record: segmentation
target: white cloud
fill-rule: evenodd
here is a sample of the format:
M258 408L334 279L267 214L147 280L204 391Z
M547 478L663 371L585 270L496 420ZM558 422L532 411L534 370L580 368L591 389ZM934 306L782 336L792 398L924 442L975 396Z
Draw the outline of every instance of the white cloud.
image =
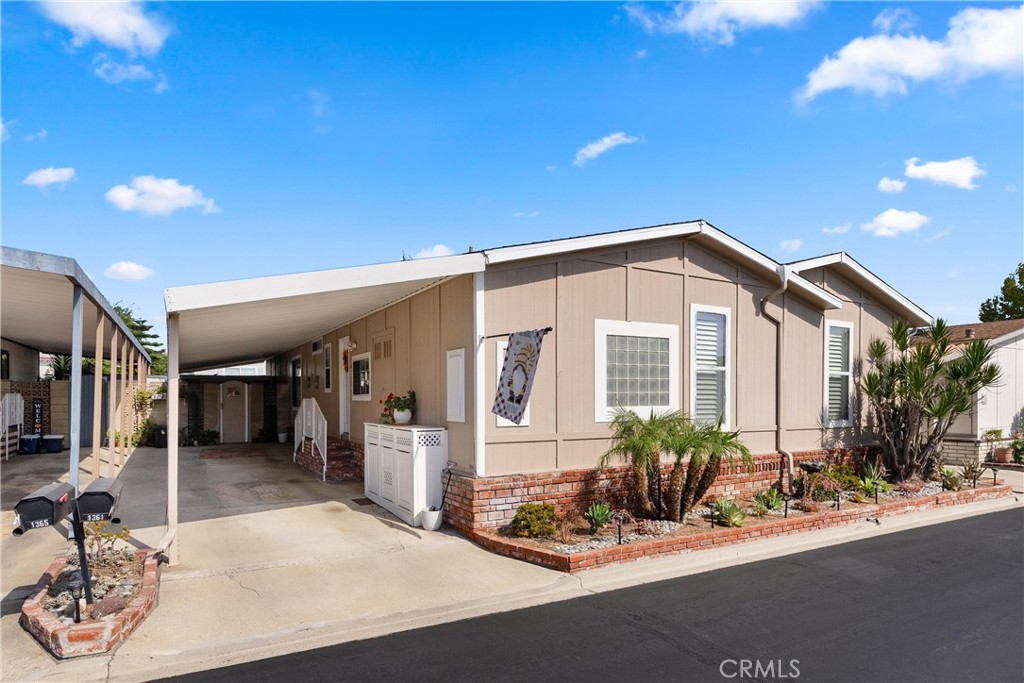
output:
M513 218L531 218L540 215L541 211L533 211L529 212L523 211L517 211L513 213Z
M37 141L41 142L45 142L48 136L48 131L44 128L40 128L40 130L36 133L25 136L24 139L29 142L33 142Z
M860 93L870 93L880 97L891 93L906 94L909 82L918 83L933 80L959 82L994 73L1017 74L1024 68L1024 6L1003 9L967 8L952 17L945 37L934 41L920 35L889 35L884 33L856 38L833 55L824 59L808 76L807 83L796 95L797 102L805 103L828 91L849 88Z
M139 53L153 55L159 52L171 30L154 14L147 14L139 2L76 2L46 1L39 4L40 9L47 18L71 31L72 35L71 46L76 48L94 40L132 55Z
M546 165L545 168L548 172L553 173L554 173L558 170L556 165Z
M961 158L943 162L937 161L918 163L919 159L915 157L905 160L905 174L910 178L926 180L938 185L949 185L963 189L972 190L977 188L973 180L988 173L979 167L976 160L971 156Z
M790 240L785 240L779 243L779 248L787 252L793 252L797 251L802 247L803 243L801 239L788 239Z
M877 187L881 192L890 193L898 193L904 190L907 183L905 181L897 179L892 179L888 177L883 177L878 183Z
M635 52L635 57L638 59L643 59L647 57L649 52L645 49L640 49Z
M121 261L111 264L105 271L105 276L112 279L127 280L143 280L155 273L152 269L137 263L129 261Z
M151 175L134 177L130 186L120 185L111 188L105 195L107 200L123 211L137 211L150 215L167 215L178 209L194 207L201 208L203 213L215 213L221 210L212 199L205 197L201 191L190 185L181 185L177 179L167 178L157 178Z
M57 184L63 187L67 183L76 179L76 174L75 169L70 167L57 168L51 167L37 170L32 172L22 180L22 184L33 186L42 189L54 184Z
M904 8L890 8L884 10L877 16L873 22L873 26L881 33L900 33L908 31L914 27L917 22L917 18L915 14L909 10Z
M154 76L152 72L142 64L132 63L121 64L111 60L104 54L99 54L94 61L94 64L99 63L98 67L94 70L94 74L108 83L115 84L127 81L153 80Z
M7 142L10 138L10 131L11 123L7 122L4 122L2 118L0 118L0 142Z
M413 257L415 259L429 258L452 255L454 252L451 248L443 244L436 244L431 247L425 248L418 251Z
M157 78L157 82L153 89L155 93L160 94L170 89L170 86L167 79L165 75L161 73Z
M330 111L331 98L325 91L315 88L307 89L306 94L309 100L311 108L311 112L314 117L321 118L327 116Z
M901 233L915 231L930 221L929 217L915 211L904 211L896 209L888 209L878 215L869 222L862 225L860 229L877 237L896 237Z
M825 234L843 234L848 232L851 228L851 223L847 223L842 225L831 227L823 227L821 231Z
M952 234L952 228L947 228L927 238L926 241L930 242L940 240L946 238Z
M573 162L574 166L580 167L584 166L587 162L596 158L617 146L625 144L632 144L640 141L640 137L629 136L622 132L615 132L604 137L599 140L591 142L578 150Z
M667 11L651 11L646 4L635 3L624 6L627 14L647 31L674 34L684 33L694 38L721 45L733 45L737 33L763 28L787 28L799 22L821 4L817 1L771 2L750 0L733 2L682 2L672 5Z
M1016 193L1018 190L1017 186L1013 184L1007 184L1004 188L1006 192L1011 193Z

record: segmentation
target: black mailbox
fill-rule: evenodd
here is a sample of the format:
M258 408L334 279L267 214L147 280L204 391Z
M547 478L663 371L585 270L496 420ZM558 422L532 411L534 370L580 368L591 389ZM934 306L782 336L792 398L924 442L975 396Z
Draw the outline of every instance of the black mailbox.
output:
M58 523L71 513L71 507L74 490L69 483L55 482L37 490L19 501L15 506L18 524L14 531L14 535L19 536L29 529L49 527Z
M115 514L123 486L122 482L116 479L108 478L98 478L89 485L87 489L78 495L78 507L82 522L110 520L115 524L119 522Z

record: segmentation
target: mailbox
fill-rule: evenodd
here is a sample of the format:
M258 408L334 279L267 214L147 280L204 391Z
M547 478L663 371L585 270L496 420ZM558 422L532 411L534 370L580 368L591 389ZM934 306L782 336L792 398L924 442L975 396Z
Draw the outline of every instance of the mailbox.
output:
M110 520L116 524L120 521L115 515L123 485L121 481L111 478L98 478L90 484L86 490L78 495L78 505L79 513L83 522Z
M55 482L37 490L19 501L15 506L16 520L17 526L14 531L15 536L19 536L29 529L49 527L58 523L70 514L74 489L69 483Z

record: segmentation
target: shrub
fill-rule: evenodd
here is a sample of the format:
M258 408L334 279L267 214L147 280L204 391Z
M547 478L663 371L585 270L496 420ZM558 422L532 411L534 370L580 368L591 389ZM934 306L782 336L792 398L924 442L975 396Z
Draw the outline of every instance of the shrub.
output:
M143 422L138 430L134 434L132 438L132 446L149 446L153 445L156 426L154 422L151 418L147 417Z
M981 463L976 460L970 460L961 464L962 477L965 482L969 481L973 482L980 478L984 470L985 469Z
M784 499L782 493L776 488L773 487L768 489L764 493L759 492L754 495L754 501L755 505L761 504L767 511L778 510L784 505Z
M794 504L795 509L810 513L814 513L819 511L820 505L817 501L807 498L802 498Z
M214 445L219 443L220 437L218 430L204 430L199 435L198 441L200 446L207 445Z
M556 523L558 539L565 544L571 544L574 538L577 529L582 521L582 517L574 509L558 516Z
M558 517L554 507L550 504L526 503L518 508L510 526L511 530L517 535L532 538L550 536L556 532L556 522Z
M958 491L963 487L963 480L960 475L956 473L953 469L943 466L940 474L943 490Z
M611 520L612 511L609 505L603 501L591 504L584 516L590 527L591 533L597 533L597 531L606 526Z
M1017 429L1014 434L1014 438L1012 444L1013 459L1015 463L1024 464L1024 431Z
M801 498L809 498L816 501L837 500L841 485L824 471L809 476L801 474L794 482L794 493Z
M845 464L837 464L828 466L825 471L831 478L837 482L842 490L854 490L859 487L860 479L852 466Z
M742 509L732 500L720 500L715 504L714 513L716 522L731 527L742 527L746 518L746 512Z

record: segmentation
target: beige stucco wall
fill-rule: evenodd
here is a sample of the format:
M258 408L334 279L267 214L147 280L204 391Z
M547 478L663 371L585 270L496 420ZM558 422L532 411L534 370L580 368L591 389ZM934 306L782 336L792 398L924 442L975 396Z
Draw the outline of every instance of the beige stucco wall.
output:
M474 471L473 420L473 276L461 276L445 282L352 323L329 331L323 335L324 352L313 353L310 341L274 359L274 366L279 377L290 382L291 358L301 356L303 369L302 396L315 398L327 420L329 436L339 436L341 401L348 402L351 407L351 439L362 443L364 422L378 422L383 406L378 402L392 392L402 394L414 389L418 397L414 421L420 424L446 427L449 432L449 456L462 471ZM371 401L351 401L348 383L343 384L341 340L346 337L356 345L351 356L371 352ZM465 348L465 399L467 408L465 422L447 422L446 369L447 350ZM324 355L329 344L331 355L332 387L327 391L324 379ZM391 358L373 358L375 344L391 342Z
M730 408L732 427L742 429L743 439L755 454L775 451L775 406L776 327L759 313L761 299L777 287L776 282L762 280L731 261L729 257L683 239L672 239L612 252L597 250L490 267L486 274L485 335L553 325L554 329L545 339L530 402L530 425L518 427L498 426L496 417L488 412L486 426L487 475L592 467L607 447L608 425L594 419L594 322L595 318L679 325L680 404L684 411L690 406L690 317L693 304L711 305L729 309ZM828 430L822 427L825 319L853 322L855 359L863 358L870 338L882 334L893 318L867 295L833 272L820 270L811 276L845 301L843 310L822 312L790 293L772 300L768 312L779 318L785 304L786 362L784 417L787 428L783 445L790 450L811 450L827 445L858 445L869 439L860 416L850 429ZM500 339L486 340L484 398L494 394L501 357L496 353Z
M6 339L0 338L0 348L9 353L10 371L9 381L37 381L39 377L39 369L40 355L38 351Z

